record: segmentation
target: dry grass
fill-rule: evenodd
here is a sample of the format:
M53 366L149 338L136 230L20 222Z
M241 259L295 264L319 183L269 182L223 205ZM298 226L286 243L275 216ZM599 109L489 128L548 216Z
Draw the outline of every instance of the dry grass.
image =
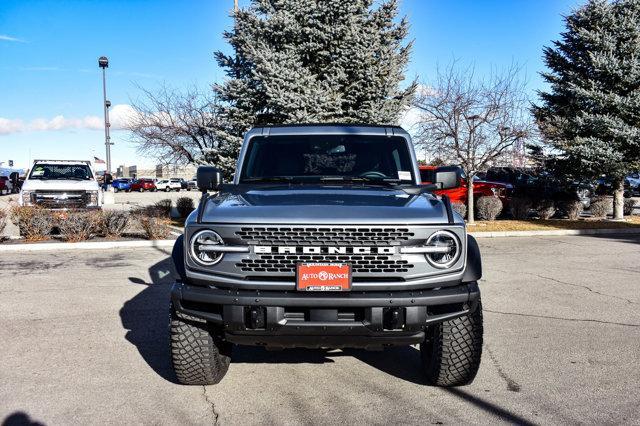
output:
M468 227L468 231L472 233L477 232L493 232L516 231L546 230L601 229L640 228L640 216L633 216L631 217L626 217L624 222L616 222L608 220L596 219L589 219L589 218L574 220L561 219L539 220L534 219L528 220L508 220L486 221L476 221L476 225Z

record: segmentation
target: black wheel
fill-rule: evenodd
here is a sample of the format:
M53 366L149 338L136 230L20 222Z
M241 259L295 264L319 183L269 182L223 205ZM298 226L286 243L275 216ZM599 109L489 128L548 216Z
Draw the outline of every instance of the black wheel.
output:
M169 186L168 188L167 186L165 189L165 192L169 192L170 190Z
M141 191L141 193L145 191L145 190L142 186L139 190L140 193Z
M427 336L420 349L424 371L429 384L446 387L466 385L472 382L475 377L479 367L481 358L483 335L483 323L481 303L478 301L478 306L473 313L432 326L427 331Z
M114 187L114 193L120 192L119 191L119 189Z
M171 304L170 341L173 367L179 382L186 385L210 385L219 383L228 371L231 358L232 346L229 342L223 341L219 336L218 330L213 326L200 319L184 315L176 311Z

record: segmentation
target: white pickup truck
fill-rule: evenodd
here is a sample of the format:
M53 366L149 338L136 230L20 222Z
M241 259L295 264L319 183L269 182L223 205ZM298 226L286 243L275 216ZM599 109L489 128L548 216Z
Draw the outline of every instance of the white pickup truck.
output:
M23 184L18 202L22 206L30 206L35 205L51 209L72 209L101 208L104 201L103 192L98 183L90 161L62 160L35 160Z

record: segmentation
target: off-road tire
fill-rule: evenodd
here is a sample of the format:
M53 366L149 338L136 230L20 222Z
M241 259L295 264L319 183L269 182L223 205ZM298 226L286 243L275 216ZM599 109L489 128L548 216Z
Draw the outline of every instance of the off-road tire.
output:
M468 315L454 319L429 327L425 341L420 345L421 357L425 375L428 383L432 385L447 387L466 385L472 382L476 375L480 364L483 338L483 323L481 303L479 301L476 310Z
M172 305L170 309L171 313L170 322L170 340L172 363L178 382L187 385L210 385L219 383L227 372L231 359L232 345L219 338L214 327L199 319L176 312Z

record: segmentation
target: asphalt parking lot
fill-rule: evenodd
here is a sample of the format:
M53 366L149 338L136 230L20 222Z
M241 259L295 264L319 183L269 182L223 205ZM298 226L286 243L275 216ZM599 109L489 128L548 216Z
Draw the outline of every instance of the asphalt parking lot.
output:
M188 387L175 384L169 364L167 333L167 303L172 273L165 249L46 252L3 255L0 259L0 339L4 344L0 356L0 418L12 425L25 420L47 424L143 424L238 424L397 423L426 424L489 423L637 423L640 412L637 393L640 380L640 236L481 239L486 274L481 284L485 314L485 345L480 373L471 386L446 390L424 386L418 367L418 351L411 347L382 352L305 350L268 352L260 348L237 347L227 376L219 386Z

